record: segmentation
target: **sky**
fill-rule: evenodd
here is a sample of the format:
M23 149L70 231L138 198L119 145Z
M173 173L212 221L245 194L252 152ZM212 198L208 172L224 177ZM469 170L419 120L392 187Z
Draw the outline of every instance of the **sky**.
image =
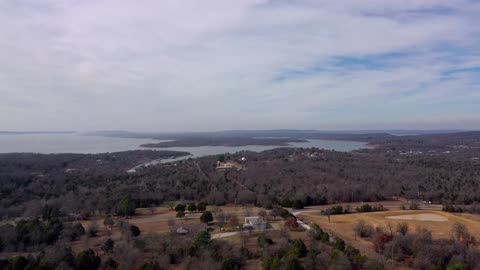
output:
M68 130L195 131L238 129L273 129L282 128L327 130L378 129L480 129L480 0L341 0L288 0L269 1L263 0L205 0L199 1L159 0L0 0L0 130Z

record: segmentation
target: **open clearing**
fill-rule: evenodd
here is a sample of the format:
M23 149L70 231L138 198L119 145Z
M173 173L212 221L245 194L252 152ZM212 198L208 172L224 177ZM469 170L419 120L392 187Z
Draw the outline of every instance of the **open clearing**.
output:
M138 226L143 236L150 233L157 234L168 233L171 229L169 225L169 220L174 228L185 227L192 230L191 234L207 228L205 224L201 223L200 219L201 213L198 212L192 213L187 212L185 218L175 218L176 212L168 207L157 207L153 208L136 208L136 215L125 220L129 223ZM80 251L88 247L98 251L105 240L111 238L116 241L121 239L121 234L118 226L114 226L111 230L103 225L104 217L94 217L88 220L80 221L86 230L91 224L95 223L98 227L98 236L88 239L85 235L81 240L73 242L72 246L75 251ZM213 212L214 217L221 212L225 215L235 215L241 224L243 223L245 216L256 216L261 209L253 206L243 206L225 205L227 206L215 207L208 206L207 210ZM215 219L211 227L213 229L212 234L226 233L228 235L231 231L238 231L227 224L221 231L215 224ZM116 222L123 218L114 218ZM212 238L224 238L220 235Z
M354 246L367 255L374 258L379 256L374 251L371 241L364 239L356 238L353 230L353 226L357 221L362 219L376 227L381 227L385 229L388 223L395 225L399 223L408 223L410 232L415 232L416 228L424 228L432 231L432 235L435 239L452 237L452 227L454 223L459 222L465 224L468 229L473 236L478 239L480 238L480 219L478 215L450 213L434 210L395 210L389 211L348 214L342 215L332 215L329 222L327 217L317 212L307 212L299 214L300 218L309 224L316 223L331 234L336 235Z
M451 230L454 223L459 222L465 224L473 236L480 239L480 221L478 216L469 214L465 214L449 213L441 211L427 210L397 210L393 211L388 211L339 215L332 215L329 223L327 216L323 216L319 213L304 213L300 214L301 218L309 223L317 223L322 227L335 233L350 238L355 237L352 227L354 223L361 219L377 227L381 227L386 228L387 223L395 224L405 222L409 224L409 230L414 232L417 227L421 227L432 231L433 238L450 238L452 234Z

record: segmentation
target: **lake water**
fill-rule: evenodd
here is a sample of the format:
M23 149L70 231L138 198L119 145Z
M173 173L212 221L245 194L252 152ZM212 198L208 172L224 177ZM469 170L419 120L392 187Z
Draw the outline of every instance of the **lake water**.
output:
M48 153L96 153L113 152L140 149L139 145L145 143L152 143L156 141L149 139L141 139L119 138L96 136L85 136L74 133L72 134L33 134L11 135L0 135L0 153L23 152Z
M97 136L85 136L75 133L73 134L36 134L14 135L0 135L0 153L24 152L47 153L96 153L113 152L142 149L151 149L140 147L140 144L162 142L158 140L129 138L121 138ZM279 146L251 146L240 146L236 147L220 146L183 147L157 148L153 150L173 150L190 152L192 157L221 154L229 152L232 153L244 150L253 151L257 152L277 148ZM310 140L309 142L303 143L291 143L291 147L314 147L331 150L342 151L351 151L365 147L366 143L358 142L323 140Z

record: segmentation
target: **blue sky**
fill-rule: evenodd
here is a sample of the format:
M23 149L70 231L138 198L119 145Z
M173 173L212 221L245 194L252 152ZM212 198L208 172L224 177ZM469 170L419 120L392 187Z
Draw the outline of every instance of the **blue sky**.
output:
M0 0L0 111L0 130L119 130L155 131L294 128L327 130L358 129L438 129L446 128L480 129L480 5L480 1L412 0L277 1L255 0L230 1L216 0L194 1L167 0L163 1L146 0L140 5L136 1L118 0Z

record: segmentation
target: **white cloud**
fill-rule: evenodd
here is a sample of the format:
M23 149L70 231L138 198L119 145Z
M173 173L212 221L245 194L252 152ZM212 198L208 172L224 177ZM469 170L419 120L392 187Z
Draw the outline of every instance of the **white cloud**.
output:
M458 109L459 115L475 101L479 101L479 82L466 75L458 75L443 82L445 70L479 67L480 42L478 29L480 4L470 1L417 0L413 1L269 1L253 0L231 1L146 1L138 2L122 0L87 1L53 0L0 0L0 62L0 122L3 129L80 129L193 130L241 128L277 128L284 127L342 129L364 125L374 129L374 123L398 123L399 127L415 126L414 119L397 113L406 107L413 108L421 115L436 111L437 117L450 116ZM461 93L461 102L445 106L453 93ZM335 63L336 57L359 59L360 63ZM469 121L465 127L480 128L480 122ZM390 104L392 107L377 107L377 103ZM377 66L368 66L371 61L382 63ZM419 106L425 103L433 104L426 108ZM438 120L431 117L432 123L438 124ZM470 113L480 112L473 108Z

